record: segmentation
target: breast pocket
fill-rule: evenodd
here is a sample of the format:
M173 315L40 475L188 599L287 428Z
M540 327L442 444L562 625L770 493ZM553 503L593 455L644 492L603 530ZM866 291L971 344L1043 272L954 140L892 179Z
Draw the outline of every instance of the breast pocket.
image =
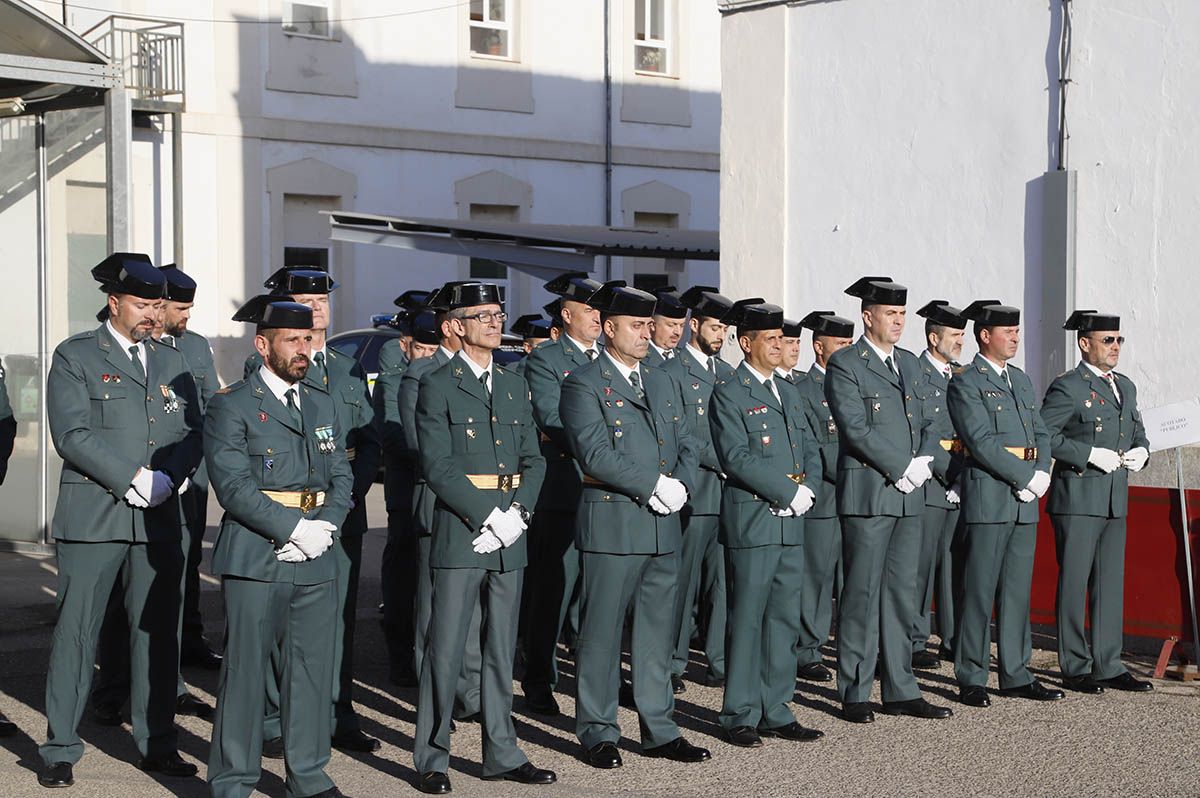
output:
M867 423L873 426L887 423L895 413L892 406L898 400L878 395L862 397Z
M475 453L491 451L492 449L490 417L466 412L452 408L449 413L451 440L455 453Z
M288 480L287 473L291 464L292 455L289 446L280 447L273 441L262 441L250 440L247 446L252 472L258 475L261 485L267 489L281 484L285 484Z
M122 386L98 385L89 387L89 397L93 423L102 428L117 429L125 427L128 409L123 412L122 408L129 399L128 389Z

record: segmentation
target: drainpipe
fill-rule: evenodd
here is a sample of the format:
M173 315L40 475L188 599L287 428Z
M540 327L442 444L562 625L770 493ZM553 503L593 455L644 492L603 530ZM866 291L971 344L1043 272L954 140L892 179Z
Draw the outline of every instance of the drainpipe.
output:
M604 0L603 8L604 46L605 133L604 207L604 225L612 226L612 186L613 166L612 111L611 37L611 0ZM606 255L604 273L606 282L612 280L612 255Z

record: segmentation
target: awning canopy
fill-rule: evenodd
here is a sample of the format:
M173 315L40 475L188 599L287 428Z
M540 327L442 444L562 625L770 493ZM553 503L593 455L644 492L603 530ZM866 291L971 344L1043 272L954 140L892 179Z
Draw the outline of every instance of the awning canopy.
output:
M0 100L19 101L29 105L29 112L103 103L103 91L121 85L119 72L101 52L55 20L20 0L0 0ZM0 109L0 115L18 112L12 101Z
M331 239L337 241L372 244L492 260L545 279L569 270L594 271L597 256L623 256L672 259L719 260L719 237L717 231L705 230L626 228L599 226L510 223L415 217L394 217L353 212L325 211L331 217Z

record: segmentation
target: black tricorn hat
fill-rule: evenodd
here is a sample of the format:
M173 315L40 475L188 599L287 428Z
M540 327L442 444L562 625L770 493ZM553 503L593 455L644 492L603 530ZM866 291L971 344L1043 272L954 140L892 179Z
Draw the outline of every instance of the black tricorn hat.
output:
M692 286L681 295L680 300L684 305L692 310L693 316L713 318L723 322L733 305L733 301L719 294L717 287L705 286Z
M108 294L127 294L146 299L162 299L166 290L166 277L153 264L149 257L140 253L116 252L104 259L91 270L92 277L99 282L101 291Z
M594 279L589 278L587 272L569 272L557 276L545 283L544 288L549 292L557 295L566 300L571 300L586 303L602 284Z
M557 298L543 306L543 310L550 318L551 326L556 326L561 328L563 323L561 316L561 299Z
M254 323L262 328L312 329L312 310L309 306L289 301L273 294L262 294L254 297L245 303L231 318L235 321Z
M959 330L965 329L968 320L963 311L951 305L946 300L933 300L917 311L917 315L926 319L933 324Z
M673 286L665 286L654 291L657 301L654 315L675 319L682 319L686 317L688 312L688 307L681 302L681 297Z
M1000 300L976 300L961 312L964 317L975 322L976 326L986 327L999 326L1017 326L1020 322L1020 309L1000 304Z
M107 321L110 317L110 311L107 302L96 314L97 321L102 323Z
M510 333L527 338L550 338L551 321L538 314L529 314L519 317L510 327Z
M1063 329L1081 332L1102 331L1118 331L1120 327L1120 317L1116 315L1101 313L1095 310L1075 310L1064 324Z
M440 331L435 312L427 309L414 314L411 320L411 329L414 341L428 345L438 345L441 341Z
M854 322L836 315L831 311L819 310L810 312L800 322L801 327L813 330L814 336L822 336L842 338L849 338L854 336Z
M456 286L466 284L475 281L450 281L430 292L422 309L428 309L440 312L444 312L450 309L450 303L451 290Z
M439 301L445 305L447 309L452 310L460 308L491 304L503 305L499 288L496 284L473 281L467 281L443 286L443 296L439 297Z
M732 326L736 326L738 334L752 331L782 329L784 320L782 307L766 303L763 298L749 298L736 301L725 321Z
M865 304L892 305L905 305L907 297L907 288L892 281L890 277L871 276L861 278L844 290L846 294L862 299Z
M784 337L793 338L798 338L802 336L803 327L800 322L790 319L784 318L782 324L782 329Z
M588 301L589 305L599 310L606 315L620 315L640 317L652 317L658 299L652 294L629 286L622 279L604 283Z
M408 290L393 300L393 304L405 310L416 310L424 307L429 297L432 292L424 290Z
M197 287L197 282L174 264L169 264L158 269L165 277L167 282L164 298L171 301L183 303L193 302Z
M410 310L400 309L386 322L387 326L399 331L403 335L411 335L411 323L413 314Z
M313 267L283 267L270 276L262 285L277 296L284 296L300 294L329 294L340 285L324 270Z

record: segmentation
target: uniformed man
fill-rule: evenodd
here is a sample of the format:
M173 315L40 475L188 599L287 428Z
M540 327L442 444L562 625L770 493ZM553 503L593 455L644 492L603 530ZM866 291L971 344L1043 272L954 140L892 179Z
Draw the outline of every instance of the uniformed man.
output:
M574 544L575 522L581 487L581 475L571 455L560 414L561 384L571 373L599 356L597 341L601 331L599 311L587 303L601 284L580 272L560 275L545 284L546 290L559 296L554 308L564 331L557 340L537 346L526 359L523 375L529 384L534 416L540 434L541 450L548 464L546 482L538 498L529 535L529 572L524 629L525 665L522 687L526 707L533 713L555 716L560 712L553 692L558 676L556 661L557 645L579 577L579 554Z
M679 343L685 328L688 309L680 300L680 296L673 286L666 286L654 291L657 300L652 319L650 346L642 365L660 367L675 357Z
M0 364L0 485L3 484L7 471L9 459L13 451L17 429L17 423L7 393L4 368ZM18 726L7 719L8 718L0 711L0 737L10 736L16 733Z
M717 383L732 377L733 369L719 356L727 331L726 319L733 303L710 286L693 286L683 293L681 301L691 312L689 341L665 367L680 385L685 408L694 433L699 466L693 492L681 513L683 531L674 618L675 644L671 670L672 688L677 695L685 690L683 675L689 660L691 640L695 626L704 625L704 647L707 666L703 682L709 686L724 686L725 677L726 594L724 548L718 540L718 532L723 474L713 446L709 420L713 390Z
M920 357L921 372L912 392L922 401L924 415L929 421L927 435L939 444L927 450L935 456L929 465L934 475L924 486L925 507L923 513L917 587L918 615L912 631L912 667L922 669L937 669L940 658L952 660L954 633L954 564L952 545L958 524L961 487L958 483L962 468L962 446L958 440L946 406L949 380L961 354L967 320L959 309L942 300L933 300L916 312L925 320L926 349ZM940 637L940 656L929 651L927 645L931 630L932 605L935 594L937 599L937 621Z
M819 682L833 681L833 673L823 664L820 648L828 639L831 628L835 580L842 549L841 525L837 512L836 493L838 458L838 429L825 395L825 379L827 363L834 353L853 344L854 323L829 311L814 311L801 319L800 326L813 332L814 365L803 378L797 379L796 386L804 401L805 412L819 448L821 459L821 482L814 505L804 516L804 570L800 595L800 632L797 647L797 675L802 679Z
M588 302L601 313L606 345L602 356L571 374L563 383L559 414L569 446L585 476L576 523L576 547L581 553L582 587L576 670L577 687L576 732L585 750L585 761L594 768L618 768L622 763L616 744L621 735L617 719L622 633L627 610L632 607L631 653L633 692L640 723L643 755L691 763L709 760L710 752L686 742L673 719L674 701L670 678L670 660L675 640L672 625L681 537L679 514L696 483L697 455L691 426L678 385L665 371L639 366L649 347L651 318L656 298L616 280L604 285Z
M563 330L563 321L561 313L561 299L557 298L543 306L543 311L550 320L549 337L551 341L557 341Z
M403 444L408 460L416 465L420 463L416 413L420 383L423 376L450 361L461 348L461 340L448 320L448 299L451 289L471 281L455 281L447 283L427 297L426 310L417 316L416 328L424 330L431 321L440 342L434 354L413 361L401 380L399 400ZM412 523L417 541L417 581L414 608L414 664L417 674L421 672L426 649L432 606L431 536L436 498L421 469L417 467L414 474L413 513ZM479 641L480 614L477 601L472 618L457 693L454 717L461 720L477 720L480 716L480 693L482 657Z
M406 456L399 410L399 388L404 373L419 351L426 357L437 349L437 340L431 312L427 312L428 322L423 333L431 343L414 345L414 318L424 306L430 292L414 290L405 292L394 300L399 309L389 324L402 332L400 337L385 342L379 352L379 372L372 391L373 412L380 436L384 469L384 486L388 528L387 540L380 560L380 580L383 614L382 625L389 662L389 681L398 686L416 687L417 679L413 656L417 547L412 528L413 464Z
M802 398L790 381L777 376L783 360L783 310L758 298L736 301L728 318L744 357L733 377L719 382L713 393L712 438L720 465L725 475L719 533L726 552L728 604L727 680L719 720L729 743L742 747L760 747L763 735L804 742L819 739L824 733L799 725L789 707L795 692L795 644L799 636L800 595L804 568L804 516L813 506L816 494L808 479L820 490L820 454L807 419Z
M995 607L1000 694L1042 701L1061 699L1063 691L1042 685L1030 671L1031 637L1029 613L1039 499L1050 488L1050 437L1038 411L1038 402L1028 375L1010 363L1019 346L1020 311L994 300L978 300L967 307L962 314L974 322L973 332L980 351L973 361L951 379L948 390L948 410L966 454L960 503L964 526L962 594L954 650L955 671L962 703L980 708L991 705L986 686L991 655L991 618Z
M924 420L920 401L911 394L921 369L915 355L896 346L904 329L907 289L886 277L863 277L845 291L861 300L864 333L855 344L838 352L829 360L825 383L826 396L839 433L837 501L843 536L844 585L840 595L838 641L838 684L845 720L865 724L874 721L869 699L878 659L884 713L937 719L951 716L951 710L925 701L911 669L911 628L915 619L921 512L924 504L920 487L931 477L930 456L921 453Z
M518 318L511 326L510 330L512 334L521 336L523 340L523 349L526 356L530 354L534 348L550 340L550 330L552 322L539 314L528 314Z
M46 389L51 437L63 463L53 527L59 573L58 611L47 680L47 740L41 747L39 783L50 788L73 784L72 765L83 755L83 745L76 731L88 694L105 601L120 578L131 630L132 724L142 770L178 777L194 776L198 769L178 756L174 720L178 651L177 635L183 562L180 503L177 488L193 475L202 455L201 426L195 384L183 356L173 349L147 341L154 327L155 304L163 295L165 279L144 254L113 253L91 271L108 297L110 319L94 330L72 336L56 347Z
M273 294L310 307L313 311L311 366L302 378L307 387L331 396L343 438L338 443L345 453L355 475L350 510L331 554L338 566L338 615L335 642L336 680L333 686L333 746L344 751L369 753L380 749L380 741L362 732L359 718L353 706L353 650L363 535L367 531L366 496L378 472L381 449L365 373L355 360L326 346L331 321L329 294L339 286L327 271L311 268L284 267L276 271L263 285ZM281 732L275 686L268 681L268 710L266 734L273 755L277 750ZM247 364L257 369L256 356L252 355Z
M453 287L445 294L449 325L463 346L450 361L422 377L416 411L421 470L437 498L431 531L432 611L421 675L413 758L423 793L449 793L450 721L472 617L477 607L482 609L483 623L478 637L483 653L481 720L484 778L509 780L527 784L553 784L555 773L534 767L518 747L512 717L512 672L523 571L527 562L525 533L547 466L539 450L526 381L494 365L492 355L501 342L504 316L497 285L467 282Z
M212 572L221 578L226 618L226 643L208 769L208 781L214 798L245 798L255 790L260 776L265 702L264 681L273 681L272 658L279 657L279 695L287 790L292 796L341 796L324 770L330 756L331 693L334 682L338 563L335 558L336 540L350 506L354 477L344 449L333 397L303 381L311 363L313 310L306 306L266 293L249 300L232 319L256 324L254 344L263 364L247 378L218 392L210 401L205 428L205 454L214 491L225 512L212 557Z
M795 384L804 376L802 371L798 369L798 365L800 350L800 340L803 328L799 322L784 317L782 327L783 336L781 343L781 361L775 371L775 375L789 382Z
M1049 433L1055 463L1047 507L1054 527L1059 571L1056 608L1059 662L1065 688L1084 693L1100 693L1105 687L1143 693L1154 689L1150 682L1134 678L1122 663L1124 568L1129 472L1139 471L1147 465L1149 444L1138 408L1135 384L1125 375L1115 371L1123 343L1118 316L1091 310L1074 311L1063 327L1076 332L1081 361L1077 367L1056 378L1049 387L1040 413ZM1085 626L1085 612L1090 621L1090 635Z

